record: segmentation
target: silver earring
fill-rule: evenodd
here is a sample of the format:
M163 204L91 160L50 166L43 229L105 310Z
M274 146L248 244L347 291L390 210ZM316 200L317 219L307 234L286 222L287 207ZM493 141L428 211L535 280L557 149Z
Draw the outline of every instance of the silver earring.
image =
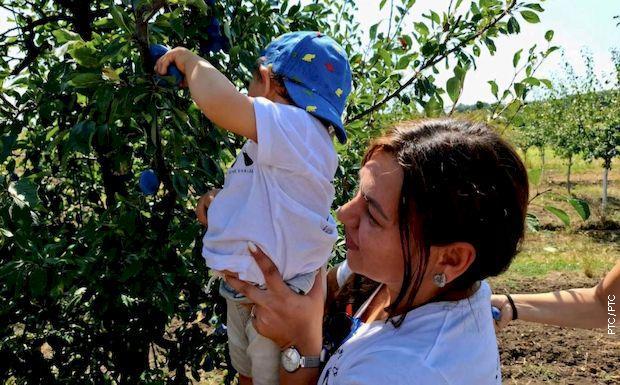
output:
M447 279L444 273L438 273L433 276L433 283L437 286L441 288L445 286L446 285L446 281Z

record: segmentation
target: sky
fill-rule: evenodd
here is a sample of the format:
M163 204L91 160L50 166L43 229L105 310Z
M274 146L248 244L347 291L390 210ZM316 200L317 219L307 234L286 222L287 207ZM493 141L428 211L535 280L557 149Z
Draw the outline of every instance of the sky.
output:
M484 47L477 63L477 70L468 73L460 103L473 104L479 101L492 101L493 97L487 81L496 79L501 91L509 84L514 74L512 63L514 53L521 48L527 48L536 43L540 46L547 46L543 36L547 30L554 30L555 34L552 43L564 49L566 57L575 68L578 74L583 72L584 68L580 52L583 47L587 47L592 52L598 74L608 73L614 70L609 49L620 48L620 27L615 26L619 21L613 19L613 15L620 15L620 0L547 0L541 4L545 10L540 16L541 22L537 24L530 24L519 18L522 33L500 38L496 41L497 51L492 57ZM379 1L364 0L357 2L359 8L358 17L362 25L367 28L382 19L387 21L380 25L387 30L387 22L390 8L386 5L383 10L379 10ZM442 11L448 8L449 0L418 0L410 12L411 16L404 25L421 20L421 15L431 10ZM557 51L540 66L536 77L552 78L561 74L561 53ZM441 85L453 74L444 72L438 77ZM469 1L463 1L462 8L469 7Z
M585 46L592 52L596 65L597 74L613 71L610 52L612 48L620 48L620 27L615 25L619 22L613 19L613 15L620 15L620 0L548 0L542 3L545 10L541 15L541 22L537 24L530 24L520 19L521 34L498 38L496 42L498 50L494 56L489 55L487 50L483 49L482 54L477 63L477 70L468 73L460 103L472 104L478 101L485 101L489 102L493 100L487 81L495 80L502 90L509 84L513 75L512 57L519 48L528 48L535 43L545 47L544 33L551 29L555 31L553 44L563 48L566 56L578 73L584 71L580 51ZM387 28L389 13L389 0L383 10L378 9L379 0L358 0L358 18L364 30L381 20L385 20L378 29ZM404 25L412 25L414 21L420 21L422 13L426 13L431 9L438 11L446 10L450 0L417 0ZM537 77L552 78L560 73L562 60L558 50L540 68ZM7 11L0 9L0 32L6 28ZM451 71L444 71L437 77L441 85L451 76ZM460 7L468 7L470 2L465 0ZM302 0L303 4L314 0Z

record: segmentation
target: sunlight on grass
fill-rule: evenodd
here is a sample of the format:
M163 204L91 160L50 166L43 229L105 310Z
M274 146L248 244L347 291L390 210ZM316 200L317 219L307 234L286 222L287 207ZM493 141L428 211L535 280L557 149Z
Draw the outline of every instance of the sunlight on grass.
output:
M579 272L591 277L599 277L605 274L620 258L620 247L617 242L608 242L596 238L597 234L572 233L564 231L541 231L537 233L528 233L523 248L505 275L509 278L516 276L530 277L535 276L543 276L551 272ZM601 233L599 237L603 237L607 234Z

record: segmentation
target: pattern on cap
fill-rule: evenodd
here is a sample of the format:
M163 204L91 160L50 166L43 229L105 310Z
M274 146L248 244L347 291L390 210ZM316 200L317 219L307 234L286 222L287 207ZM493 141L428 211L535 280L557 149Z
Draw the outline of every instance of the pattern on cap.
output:
M310 63L316 56L317 55L311 54L305 54L302 59L303 60Z

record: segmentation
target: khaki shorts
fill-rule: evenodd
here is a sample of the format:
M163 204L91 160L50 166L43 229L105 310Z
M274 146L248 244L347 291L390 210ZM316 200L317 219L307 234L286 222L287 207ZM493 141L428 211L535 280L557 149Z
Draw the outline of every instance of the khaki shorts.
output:
M253 304L244 296L239 294L222 280L220 284L220 293L227 301L227 328L229 352L233 368L240 374L247 377L251 377L254 385L279 385L280 348L273 341L259 334L255 329L251 321L250 315ZM315 279L316 272L298 276L286 282L291 289L301 294L305 294L311 289ZM326 282L322 282L324 287Z
M279 382L280 348L271 340L259 334L254 328L250 318L251 308L254 304L240 302L226 299L228 308L227 313L227 327L229 351L232 365L237 372L244 376L252 378L253 384L258 385L277 385Z

